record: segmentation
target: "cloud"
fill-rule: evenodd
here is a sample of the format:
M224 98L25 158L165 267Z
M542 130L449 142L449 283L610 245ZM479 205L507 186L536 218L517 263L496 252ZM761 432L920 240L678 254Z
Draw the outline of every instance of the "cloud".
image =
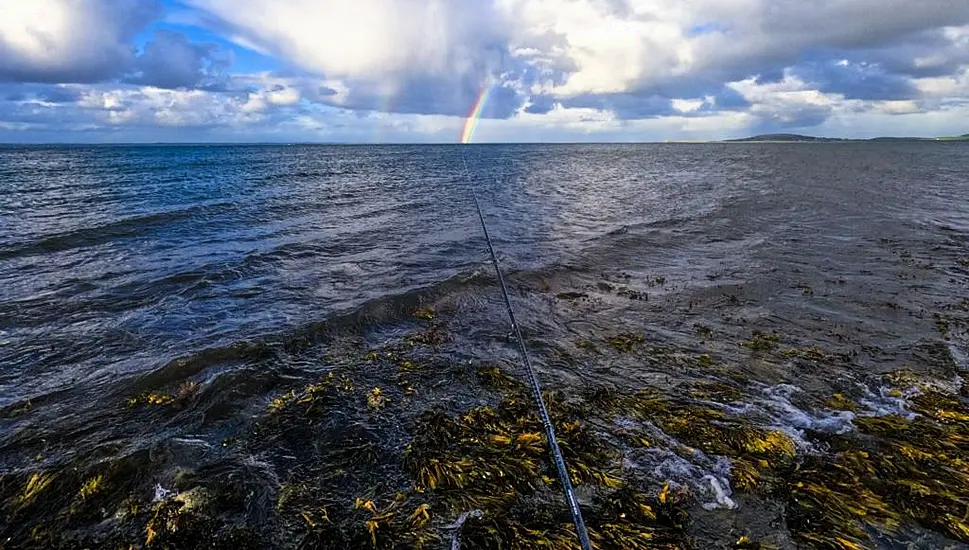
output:
M227 70L231 64L231 55L220 55L219 48L216 44L192 44L184 34L163 30L155 31L154 40L146 44L143 51L135 60L133 73L126 78L129 82L163 88L214 88L222 85Z
M910 77L900 74L890 73L882 66L862 61L857 63L846 59L804 63L794 66L791 71L800 78L824 93L836 93L852 99L892 100L909 99L919 94Z
M969 52L964 33L950 30L969 23L969 3L946 0L824 0L819 4L793 0L649 0L492 0L470 3L460 0L335 0L323 3L310 0L189 0L190 4L205 12L222 32L286 60L310 73L342 81L348 89L345 106L364 109L388 109L404 113L458 114L472 103L483 81L494 78L506 91L491 116L509 116L527 103L530 113L547 112L555 100L578 107L586 105L607 106L626 118L665 114L669 100L724 94L724 84L756 76L782 78L785 69L818 51L828 56L802 66L798 74L826 93L881 100L911 98L915 91L902 69L939 65L926 48L947 48L943 61L950 63L957 51ZM854 60L847 69L832 63L845 57ZM854 53L876 59L869 62L851 57ZM723 97L722 106L738 99L736 95Z
M490 42L500 37L500 20L488 2L469 3L450 0L339 0L324 2L305 0L187 0L191 4L206 11L246 40L312 71L333 77L377 80L389 75L416 74L439 75L464 74L478 69Z
M702 131L720 135L744 125L747 131L793 130L854 132L837 121L854 120L880 128L891 120L931 120L924 133L956 123L930 113L961 113L969 98L969 2L946 0L730 0L299 0L180 0L163 4L172 10L163 20L160 0L0 0L0 84L0 119L8 136L14 127L34 131L61 126L114 135L184 130L207 136L231 131L245 135L370 138L368 132L394 140L449 139L486 84L493 87L482 115L495 121L494 135L523 140L523 128L532 127L534 135L598 136L606 140L658 131L689 138ZM240 72L253 51L272 58L273 71ZM134 45L150 32L152 37L141 49ZM484 123L479 136L492 135Z
M916 3L897 0L827 0L807 3L800 0L747 0L740 2L723 2L719 0L659 0L650 2L628 1L621 11L612 3L590 0L500 0L509 11L522 14L514 36L521 41L553 32L563 38L556 44L530 49L535 59L559 68L572 67L564 83L547 85L543 91L559 95L572 95L654 91L674 98L681 94L697 96L726 82L777 72L802 60L807 53L826 51L829 55L924 40L919 33L932 31L933 35L944 38L941 26L969 23L969 3L946 0L928 0Z
M516 80L515 59L508 53L506 29L509 23L492 2L470 2L455 0L336 0L325 2L309 0L187 0L215 21L214 26L238 43L250 45L283 59L309 73L345 83L349 91L342 99L344 105L359 109L390 109L404 113L457 114L467 110L486 83L498 80ZM495 99L496 112L507 116L525 101L517 94L500 93Z
M130 82L166 88L188 87L193 88L218 86L231 62L231 55L221 53L215 44L192 44L184 34L156 29L153 39L145 45L140 54L131 43L137 33L162 16L162 7L156 0L40 0L18 1L8 0L0 4L0 81L12 81L42 83L92 83L122 78Z
M760 126L801 127L815 126L822 123L833 110L836 103L844 97L829 95L807 87L803 81L789 74L779 82L760 83L754 78L729 84L751 104L749 112L760 119Z
M0 81L17 81L54 83L77 82L95 82L115 77L132 67L135 61L135 53L130 43L135 34L160 15L160 5L154 1L136 0L7 0L0 3Z

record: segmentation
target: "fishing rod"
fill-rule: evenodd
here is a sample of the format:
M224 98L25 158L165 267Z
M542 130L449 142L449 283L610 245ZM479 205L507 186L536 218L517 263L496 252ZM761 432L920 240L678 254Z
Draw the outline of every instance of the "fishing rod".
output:
M530 384L558 474L582 550L593 550L577 499L568 472L567 468L556 438L555 431L542 395L539 380L530 360L528 352L513 310L505 282L483 213L479 199L471 178L466 159L462 150L462 159L464 166L465 176L473 198L494 269L497 277L513 332L518 344L518 349L526 369Z

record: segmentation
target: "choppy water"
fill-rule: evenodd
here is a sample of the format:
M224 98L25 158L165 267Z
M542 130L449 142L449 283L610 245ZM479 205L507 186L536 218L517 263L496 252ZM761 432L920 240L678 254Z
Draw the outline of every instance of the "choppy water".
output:
M969 294L969 149L956 144L896 144L562 145L550 146L209 146L0 148L0 473L10 474L66 464L148 453L143 476L163 486L181 468L249 460L220 444L228 438L243 438L271 399L332 369L336 350L373 348L414 328L410 312L419 305L435 308L452 338L439 355L451 363L499 361L520 375L467 184L477 185L519 316L547 387L569 391L597 384L668 391L704 380L742 380L743 400L730 405L765 426L785 430L812 452L809 431L850 431L851 418L802 404L860 385L872 392L869 409L891 411L895 401L877 393L876 377L905 366L957 388L969 350L957 323L944 340L934 315L951 313ZM711 356L719 368L686 368L577 349L575 342L604 340L619 333L643 334L647 344ZM777 331L783 348L819 348L844 360L815 365L778 357L755 357L740 345L754 330ZM169 389L190 380L199 385L189 407L144 419L120 405L141 393ZM480 394L446 377L424 396L431 401L477 404ZM709 473L703 465L648 464L650 475L689 484ZM380 385L388 373L360 370L357 384ZM285 478L286 469L271 461L269 477ZM416 411L427 405L418 398L407 406Z

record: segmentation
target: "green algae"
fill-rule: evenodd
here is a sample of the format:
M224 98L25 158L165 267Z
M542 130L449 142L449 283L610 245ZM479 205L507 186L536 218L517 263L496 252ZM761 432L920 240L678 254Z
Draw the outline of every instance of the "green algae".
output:
M702 338L710 338L713 334L713 329L710 327L702 324L696 323L698 324L694 324L694 329L697 334Z
M598 353L598 347L594 342L587 340L579 340L574 343L574 346L579 349L594 353Z
M200 387L198 383L194 381L187 381L180 384L175 391L170 393L150 391L130 398L125 402L128 408L160 406L180 406L196 395Z
M79 491L79 495L83 500L93 495L101 490L104 477L103 474L98 474L84 482Z
M386 407L389 402L389 399L379 387L376 387L367 393L366 398L366 403L368 408L373 411L378 411Z

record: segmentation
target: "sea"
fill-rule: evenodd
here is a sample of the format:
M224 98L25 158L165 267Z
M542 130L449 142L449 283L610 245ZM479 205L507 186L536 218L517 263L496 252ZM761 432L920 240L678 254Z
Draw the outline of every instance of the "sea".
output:
M283 507L285 488L347 484L342 478L320 478L314 465L345 440L321 419L299 437L264 437L268 417L335 372L353 388L335 413L376 451L375 466L355 478L366 502L395 494L422 499L402 463L428 409L442 409L454 416L498 401L476 376L484 365L496 365L512 379L528 383L471 195L476 191L529 353L543 389L569 401L600 387L620 392L654 392L686 407L701 407L792 442L796 461L839 457L838 441L861 437L858 418L915 418L921 414L907 400L930 389L966 406L969 348L969 148L959 143L807 143L472 145L179 145L0 146L0 498L0 547L159 547L153 515L179 494L232 482L242 495L205 513L213 532L244 528L268 548L327 547L305 537L322 520ZM730 460L657 423L612 414L588 423L609 442L617 430L642 429L651 434L646 450L616 446L622 479L655 496L666 486L681 490L690 519L682 535L697 547L739 548L743 538L780 548L829 547L809 537L785 496L746 493L737 487ZM903 518L893 525L859 519L861 548L966 548L969 536L888 502ZM430 507L443 549L459 510ZM328 500L331 517L354 507L349 495ZM404 381L408 358L426 368ZM94 494L117 495L79 513ZM581 498L592 510L596 497L590 488Z

